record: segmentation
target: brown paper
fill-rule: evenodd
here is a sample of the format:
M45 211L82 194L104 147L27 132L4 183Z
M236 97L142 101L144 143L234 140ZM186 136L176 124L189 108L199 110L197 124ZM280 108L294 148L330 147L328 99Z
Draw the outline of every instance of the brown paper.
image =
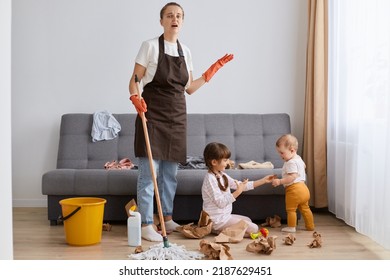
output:
M113 226L108 223L103 223L102 226L102 230L105 231L111 231L112 227Z
M234 161L229 159L227 165L226 164L226 169L234 169L235 167L235 162Z
M296 238L293 234L292 235L291 233L287 235L283 240L284 244L288 245L292 245L295 242Z
M184 237L197 239L202 238L207 235L211 233L213 223L212 222L209 216L206 212L202 210L200 216L198 223L195 225L192 223L182 226L178 227L177 230L182 233L183 233Z
M128 218L130 215L129 211L131 207L135 205L136 206L137 206L135 200L136 199L132 199L132 200L128 202L125 206L125 208Z
M269 226L273 228L281 227L281 219L278 215L274 215L274 217L268 217L266 218L266 222L260 225L263 227L268 226Z
M243 220L242 220L237 223L233 225L222 230L220 234L216 237L215 238L215 242L220 243L237 243L243 240L246 231L248 227L248 224Z
M208 241L204 239L202 239L199 244L200 246L199 250L205 255L205 258L212 260L233 260L233 258L229 251L230 251L230 247L228 245L224 244L219 244Z
M135 254L138 254L144 252L142 246L137 246L134 251Z
M307 245L311 248L318 248L322 247L322 238L320 233L314 232L313 234L314 240L309 244Z
M246 250L249 252L267 254L271 254L276 248L276 244L275 239L276 241L277 236L270 236L267 238L261 237L252 242L247 245Z

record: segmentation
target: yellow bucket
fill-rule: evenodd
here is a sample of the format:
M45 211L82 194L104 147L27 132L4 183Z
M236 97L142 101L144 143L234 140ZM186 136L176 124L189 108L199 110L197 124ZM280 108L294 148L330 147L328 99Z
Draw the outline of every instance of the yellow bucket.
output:
M64 199L59 202L62 207L62 215L61 220L63 220L66 240L69 245L75 245L79 246L96 244L101 242L102 230L103 223L104 207L106 200L101 198L87 197L81 197L77 198L72 198Z

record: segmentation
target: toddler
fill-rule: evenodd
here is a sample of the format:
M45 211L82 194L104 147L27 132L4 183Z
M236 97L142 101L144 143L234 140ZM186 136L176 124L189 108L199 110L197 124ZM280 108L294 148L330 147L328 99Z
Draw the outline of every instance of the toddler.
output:
M305 183L306 177L305 168L305 164L300 156L297 155L298 143L296 137L290 134L286 134L279 138L276 143L276 148L279 154L284 161L282 172L282 179L273 179L272 184L274 187L283 184L285 188L285 198L287 217L287 227L283 228L282 231L292 233L296 232L297 217L296 213L297 207L300 212L304 220L306 229L309 230L314 230L314 218L309 206L310 193L308 188Z

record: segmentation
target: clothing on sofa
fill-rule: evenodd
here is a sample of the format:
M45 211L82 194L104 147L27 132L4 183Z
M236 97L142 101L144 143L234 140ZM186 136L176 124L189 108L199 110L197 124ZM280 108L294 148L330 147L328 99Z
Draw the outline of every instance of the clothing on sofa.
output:
M92 142L95 142L105 140L110 140L116 138L121 130L121 126L120 124L110 112L106 110L101 110L103 111L98 111L93 114L93 122L91 134L92 138Z
M204 161L204 158L200 156L187 156L186 162L185 164L179 163L179 169L205 169L207 168Z

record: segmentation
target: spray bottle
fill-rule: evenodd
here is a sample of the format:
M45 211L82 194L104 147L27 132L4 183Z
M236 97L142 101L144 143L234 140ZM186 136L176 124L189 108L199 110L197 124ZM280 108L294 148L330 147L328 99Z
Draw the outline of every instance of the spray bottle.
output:
M136 208L135 204L134 206L133 205L129 210L129 214L130 214L127 221L128 239L128 245L131 246L141 246L141 216L139 212L135 212Z

